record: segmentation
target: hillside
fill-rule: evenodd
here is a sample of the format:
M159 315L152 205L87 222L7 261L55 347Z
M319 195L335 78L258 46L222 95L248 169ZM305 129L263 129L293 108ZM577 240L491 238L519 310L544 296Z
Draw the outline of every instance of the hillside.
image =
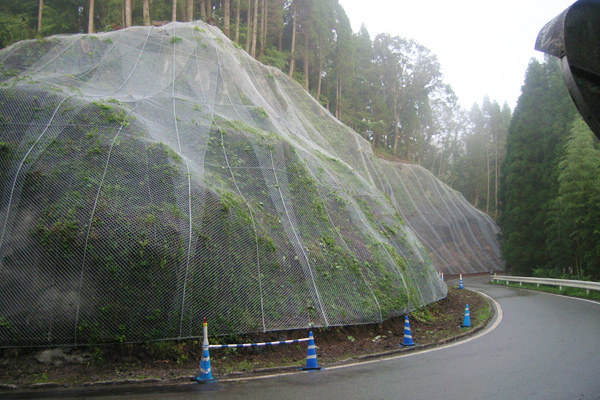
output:
M375 322L403 313L446 296L447 289L436 273L477 272L502 268L495 223L419 166L382 161L373 155L369 143L334 118L296 83L276 69L264 66L233 45L217 28L200 23L172 23L161 28L137 27L105 34L57 36L42 40L20 42L0 52L0 346L78 344L197 337L200 333L202 316L210 319L212 333L236 333Z

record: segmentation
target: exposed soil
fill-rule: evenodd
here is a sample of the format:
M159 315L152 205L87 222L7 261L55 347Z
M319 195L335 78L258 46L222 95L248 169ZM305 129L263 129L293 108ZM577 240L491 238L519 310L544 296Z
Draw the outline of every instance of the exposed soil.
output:
M198 362L201 352L201 342L195 341L159 342L144 344L128 344L72 349L0 349L0 389L67 387L142 382L165 382L190 379L199 374ZM480 329L490 320L492 314L488 300L471 291L450 288L447 298L416 311L409 315L413 339L419 348L440 344ZM313 329L317 350L319 365L324 366L349 362L370 357L377 357L410 349L398 347L403 342L404 326L404 316L387 320L382 323L344 327ZM237 377L241 375L263 373L297 368L306 365L306 343L241 349L211 349L211 364L215 378ZM211 343L242 343L272 341L308 337L306 330L284 331L225 338L211 338ZM463 321L466 304L469 304L472 328L459 328Z

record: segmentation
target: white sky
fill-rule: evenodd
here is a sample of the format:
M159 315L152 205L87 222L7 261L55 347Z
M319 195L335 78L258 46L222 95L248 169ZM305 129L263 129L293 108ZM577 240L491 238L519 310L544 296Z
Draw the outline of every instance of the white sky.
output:
M537 35L544 25L576 1L573 0L357 0L339 0L350 20L354 33L364 23L372 39L379 33L386 32L392 35L413 39L430 49L439 58L445 83L451 84L463 108L470 109L473 103L481 103L487 94L491 100L495 100L502 106L505 101L513 110L520 95L527 67L532 56L543 60L543 54L533 49Z

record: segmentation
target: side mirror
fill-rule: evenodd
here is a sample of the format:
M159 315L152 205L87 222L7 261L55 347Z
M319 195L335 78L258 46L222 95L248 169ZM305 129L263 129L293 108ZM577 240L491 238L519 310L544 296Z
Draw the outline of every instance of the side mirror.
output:
M535 46L536 50L559 58L562 74L570 94L581 115L595 135L600 139L600 0L579 0L572 5L544 26L538 35Z

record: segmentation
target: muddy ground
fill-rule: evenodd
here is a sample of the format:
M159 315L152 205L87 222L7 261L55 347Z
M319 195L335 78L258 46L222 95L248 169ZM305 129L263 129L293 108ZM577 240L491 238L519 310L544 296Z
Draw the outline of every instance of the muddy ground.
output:
M50 349L0 349L0 390L11 390L25 388L71 387L127 383L164 382L190 379L199 374L198 362L201 352L201 340L176 342L159 342L143 344L126 344L72 349L68 348ZM450 288L447 298L409 314L413 339L419 348L439 344L481 328L493 316L487 299L467 289ZM400 349L404 333L404 317L390 319L378 324L312 329L317 347L318 362L320 366L333 365L381 355L385 353L411 350ZM293 369L304 366L306 362L306 343L242 349L211 349L211 364L215 378L233 377ZM215 339L223 343L243 343L272 341L308 337L308 330L295 330ZM466 304L469 304L473 328L459 328L463 321Z

